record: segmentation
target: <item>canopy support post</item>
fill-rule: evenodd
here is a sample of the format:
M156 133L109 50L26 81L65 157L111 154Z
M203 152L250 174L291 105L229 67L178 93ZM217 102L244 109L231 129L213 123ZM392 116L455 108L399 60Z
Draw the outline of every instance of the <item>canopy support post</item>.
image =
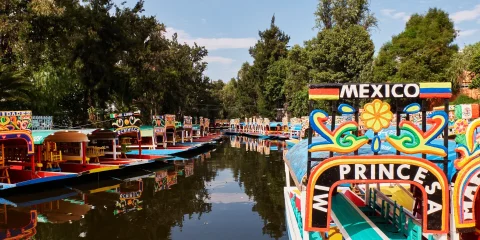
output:
M82 164L85 165L86 165L86 142L82 142L81 145L82 160Z

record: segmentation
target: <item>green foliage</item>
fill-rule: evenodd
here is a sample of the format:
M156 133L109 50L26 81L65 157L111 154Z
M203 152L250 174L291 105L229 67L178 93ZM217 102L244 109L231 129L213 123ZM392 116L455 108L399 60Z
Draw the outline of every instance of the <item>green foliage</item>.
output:
M0 90L1 94L0 99L0 106L6 108L14 106L21 106L27 104L31 100L30 95L31 85L20 72L12 70L12 68L5 64L0 63Z
M454 90L458 90L459 86L459 82L465 77L470 77L465 73L471 68L475 68L472 60L476 55L480 55L480 42L470 45L465 46L463 50L456 53L452 56L451 63L447 71L448 77L453 84ZM472 87L477 87L475 86L469 86Z
M455 40L456 34L453 24L447 13L439 9L433 8L428 11L425 15L414 14L407 23L404 31L398 35L393 37L391 42L386 43L381 49L375 61L374 70L374 82L440 82L451 81L448 76L448 68L453 55L457 52L458 47L452 43Z
M257 114L267 117L275 116L275 108L286 108L294 116L304 116L308 114L308 83L314 83L371 82L372 72L372 59L374 52L374 46L366 29L376 25L376 20L368 9L368 1L321 1L316 15L326 18L321 20L324 27L315 38L305 42L305 48L295 44L288 52L286 48L289 38L274 25L274 17L270 28L260 33L260 40L250 51L254 61L254 65L244 64L238 74L236 85L232 84L228 89L236 88L235 100L240 104L231 108L236 110L237 116L251 116ZM318 107L324 107L326 103L318 103ZM352 13L356 11L361 11L356 15Z
M121 111L142 110L144 118L148 123L152 114L171 113L182 115L203 115L211 118L220 112L212 108L205 112L205 106L198 105L220 101L215 95L223 86L217 87L214 92L209 90L213 83L203 75L207 65L203 60L208 53L203 46L190 46L178 42L176 38L165 39L165 26L157 21L154 16L144 16L143 0L141 0L132 8L126 8L121 5L115 5L112 0L86 0L81 2L66 0L43 0L29 1L9 0L0 4L0 61L8 65L8 70L2 69L2 80L6 101L2 102L2 109L31 108L35 115L53 115L56 123L63 127L83 125L87 123L87 108L92 107L100 110L100 117L110 111ZM25 96L31 96L37 101L26 101ZM16 85L15 92L8 90ZM32 79L27 84L23 79ZM28 90L30 95L23 94Z
M353 25L359 25L368 30L377 26L377 20L369 9L369 0L319 0L316 12L314 13L316 17L316 27L320 29L330 29L337 27L345 29Z
M326 29L318 33L317 37L311 40L306 42L306 48L309 58L308 63L311 67L310 75L313 83L334 83L359 82L361 74L372 60L374 52L374 46L367 31L360 26L356 25L352 25L345 29L337 27L330 29Z
M271 66L277 61L287 56L288 52L287 47L290 37L280 30L278 26L275 25L275 16L273 16L271 22L270 28L260 32L259 33L260 40L249 51L254 60L253 64L249 70L249 77L251 77L255 84L250 86L250 87L254 86L256 91L257 101L256 100L257 112L260 116L270 117L274 116L274 109L278 106L282 106L281 95L273 96L270 94L278 94L282 91L277 91L282 87L276 87L275 85L284 81L278 78L279 71L281 71L278 66ZM268 77L269 73L269 68L272 75L278 75L275 77ZM277 68L274 70L271 68Z
M479 52L477 48L476 50L477 50L473 55L469 65L468 66L468 71L470 71L473 76L472 82L470 86L468 87L473 88L479 88L480 86L480 50Z
M480 101L475 99L474 99L462 94L459 94L455 100L449 103L452 105L467 104L477 103Z
M284 84L283 91L285 95L287 106L287 110L293 114L293 116L302 116L307 114L308 110L308 94L309 72L311 67L308 64L308 53L305 48L299 47L301 46L295 44L289 52L288 59L287 72L287 76Z

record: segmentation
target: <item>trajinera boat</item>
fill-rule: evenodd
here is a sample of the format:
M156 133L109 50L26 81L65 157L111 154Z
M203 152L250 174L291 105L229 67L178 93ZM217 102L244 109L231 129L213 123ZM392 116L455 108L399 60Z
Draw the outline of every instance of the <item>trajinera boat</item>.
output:
M477 239L480 231L479 201L476 194L480 180L480 151L476 140L480 119L473 119L465 129L464 140L459 143L448 139L449 101L452 95L451 83L367 84L313 84L309 86L309 113L307 137L284 151L286 182L284 190L287 226L290 239ZM427 111L432 104L443 104L435 111ZM323 110L313 110L314 106L323 106ZM327 104L317 104L316 99Z

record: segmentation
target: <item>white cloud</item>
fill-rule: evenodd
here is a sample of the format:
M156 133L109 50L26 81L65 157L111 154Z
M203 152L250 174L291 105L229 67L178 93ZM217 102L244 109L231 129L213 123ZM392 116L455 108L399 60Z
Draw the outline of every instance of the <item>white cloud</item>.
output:
M208 21L204 18L201 19L201 20L203 24L206 24L207 22Z
M480 19L478 19L477 22L477 24L480 24Z
M186 43L190 45L196 43L200 46L205 46L208 50L227 49L245 49L251 47L258 41L254 38L194 38L184 31L182 30L171 28L166 28L166 37L171 38L175 32L177 33L178 41Z
M234 62L236 60L229 58L228 58L217 56L207 56L203 59L207 62L210 63L218 63L228 65Z
M382 9L381 11L382 15L395 19L402 19L404 21L408 21L410 19L410 15L409 15L405 12L398 12L394 9Z
M469 30L460 30L458 36L458 38L467 37L472 35L478 32L480 30L478 29L471 29Z
M391 9L381 9L381 13L386 16L389 16L397 10Z
M210 199L205 202L214 203L249 203L254 201L248 197L245 193L211 193L210 195Z
M456 12L451 15L452 20L456 23L459 23L464 21L468 21L475 20L480 18L480 4L478 5L476 5L473 9L469 10L465 10Z

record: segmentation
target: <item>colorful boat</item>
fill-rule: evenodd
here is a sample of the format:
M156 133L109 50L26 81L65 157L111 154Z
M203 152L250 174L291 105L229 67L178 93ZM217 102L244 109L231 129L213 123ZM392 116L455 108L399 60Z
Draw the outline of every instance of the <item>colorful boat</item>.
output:
M9 112L0 112L1 123L0 124L0 172L0 177L1 181L0 186L0 195L4 193L7 189L16 188L42 183L45 183L77 177L79 174L68 172L56 172L44 171L43 163L39 159L35 159L34 139L29 128L31 127L31 111L13 111Z
M473 120L465 130L465 143L457 146L455 142L448 140L448 101L451 95L451 83L411 83L407 84L315 84L309 86L309 100L329 100L334 111L330 114L322 110L312 110L309 118L308 139L299 141L284 153L286 168L286 185L284 192L289 239L324 239L328 237L339 237L338 233L332 234L332 229L338 229L342 239L474 239L480 228L477 207L480 203L475 197L480 183L480 150L476 141L477 129L480 125L480 119ZM426 113L427 101L432 98L442 99L447 110ZM396 191L390 193L383 183L393 183ZM359 99L369 99L362 109L358 104ZM360 135L362 125L370 134ZM393 126L395 131L380 132ZM348 120L336 121L338 116ZM390 99L392 105L381 99ZM290 178L296 183L291 187ZM411 185L411 191L405 187Z

